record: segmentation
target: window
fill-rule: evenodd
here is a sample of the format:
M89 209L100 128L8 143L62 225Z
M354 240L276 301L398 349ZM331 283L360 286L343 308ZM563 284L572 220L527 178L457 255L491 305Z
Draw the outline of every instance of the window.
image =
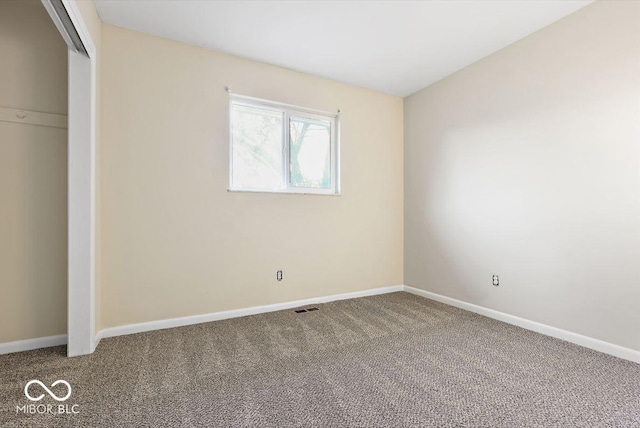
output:
M337 127L338 115L262 100L232 94L230 104L230 137L231 141L230 168L230 191L249 191L320 194L339 194L338 143L338 132Z

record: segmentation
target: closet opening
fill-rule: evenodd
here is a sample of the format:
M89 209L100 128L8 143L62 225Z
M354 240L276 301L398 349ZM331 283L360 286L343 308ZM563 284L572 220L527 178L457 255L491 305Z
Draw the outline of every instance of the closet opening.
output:
M66 344L68 356L91 353L95 348L95 125L96 50L76 4L67 0L28 0L0 2L0 53L4 59L0 71L0 229L0 353L6 353Z

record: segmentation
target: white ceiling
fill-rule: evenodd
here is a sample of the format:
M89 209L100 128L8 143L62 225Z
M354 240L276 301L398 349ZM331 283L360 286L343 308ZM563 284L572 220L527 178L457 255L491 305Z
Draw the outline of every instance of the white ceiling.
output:
M149 1L97 0L96 4L100 17L104 22L139 31L356 85L403 97L415 92L589 4L594 0L509 0L375 1L239 1L161 0Z

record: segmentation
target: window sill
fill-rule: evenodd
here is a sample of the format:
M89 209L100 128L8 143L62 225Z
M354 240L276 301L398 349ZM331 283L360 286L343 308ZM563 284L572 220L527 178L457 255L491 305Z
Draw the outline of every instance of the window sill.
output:
M227 189L227 192L234 193L251 193L274 194L299 195L327 196L341 196L341 193L326 192L318 192L296 191L289 191L259 190L235 189Z

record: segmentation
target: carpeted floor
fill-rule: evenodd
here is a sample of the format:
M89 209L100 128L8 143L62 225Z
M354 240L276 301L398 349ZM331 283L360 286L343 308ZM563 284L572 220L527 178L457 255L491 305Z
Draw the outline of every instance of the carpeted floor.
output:
M120 427L257 427L316 426L393 427L412 426L467 427L640 427L640 365L632 363L416 296L402 292L317 305L320 310L298 314L291 310L103 340L93 355L66 359L64 347L0 356L0 427L45 426ZM30 404L23 392L26 382L37 378L48 386L60 378L72 384L72 396L63 404L79 413L66 415L16 413L16 407ZM30 386L30 395L46 394L38 404L60 405L38 385ZM60 384L51 390L62 397L66 388Z

